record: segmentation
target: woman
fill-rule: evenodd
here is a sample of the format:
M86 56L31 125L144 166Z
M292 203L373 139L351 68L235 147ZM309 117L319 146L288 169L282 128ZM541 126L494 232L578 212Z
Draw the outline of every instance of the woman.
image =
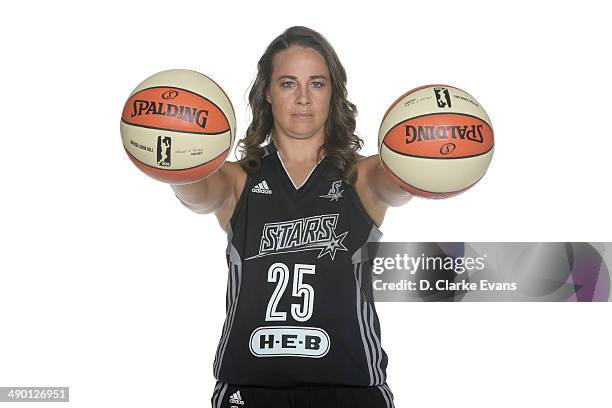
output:
M229 266L227 297L227 314L214 364L214 372L217 382L212 399L213 407L371 407L393 407L393 396L386 382L387 357L380 343L380 329L372 295L367 242L379 240L381 234L378 228L388 207L405 204L412 197L394 185L383 172L378 155L362 158L357 153L364 142L354 134L356 109L347 99L345 71L332 47L319 33L304 27L290 27L270 44L258 64L258 73L249 95L253 117L244 139L240 141L243 156L238 163L227 162L215 173L199 183L171 186L182 203L197 213L214 213L228 236L227 258Z

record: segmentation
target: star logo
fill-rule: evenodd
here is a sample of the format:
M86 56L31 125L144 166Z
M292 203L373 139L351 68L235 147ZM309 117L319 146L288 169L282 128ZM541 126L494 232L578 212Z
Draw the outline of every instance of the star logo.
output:
M348 231L343 233L338 236L332 231L332 236L330 240L326 243L318 244L323 246L323 247L317 258L320 258L328 253L331 257L333 261L336 251L338 250L349 251L342 242L348 233Z
M331 187L327 195L321 195L318 197L323 198L329 198L331 203L331 201L338 201L339 198L343 197L342 194L345 191L340 189L342 182L342 180L338 180L333 182Z

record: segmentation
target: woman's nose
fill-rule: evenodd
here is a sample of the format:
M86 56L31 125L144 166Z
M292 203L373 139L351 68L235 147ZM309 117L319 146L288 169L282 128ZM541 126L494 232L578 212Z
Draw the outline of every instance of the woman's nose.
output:
M297 102L298 104L305 105L310 104L311 102L309 91L309 89L305 86L300 86L298 89Z

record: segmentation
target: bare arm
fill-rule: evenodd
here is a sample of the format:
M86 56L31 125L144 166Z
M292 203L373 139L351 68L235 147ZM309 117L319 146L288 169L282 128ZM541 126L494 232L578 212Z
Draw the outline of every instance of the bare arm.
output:
M239 197L246 178L246 175L237 163L231 162L225 162L220 169L205 179L195 183L180 185L171 185L177 198L188 208L196 213L203 214L215 213L222 228L225 229L237 202L237 197Z
M387 174L386 174L380 161L379 155L375 155L370 157L375 159L376 164L371 170L372 185L373 192L377 199L383 202L390 207L398 207L403 205L410 201L413 195L405 191L395 184Z
M403 190L393 183L384 171L378 155L373 155L359 160L357 164L358 176L355 186L361 201L369 215L379 227L382 223L388 207L397 207L406 204L413 196L409 193Z

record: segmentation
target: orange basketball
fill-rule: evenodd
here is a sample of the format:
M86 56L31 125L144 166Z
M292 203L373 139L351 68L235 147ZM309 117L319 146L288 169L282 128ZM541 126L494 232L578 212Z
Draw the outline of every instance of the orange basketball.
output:
M404 190L416 195L429 198L445 198L456 195L470 188L483 177L492 159L494 144L493 130L490 119L481 105L469 94L457 88L446 85L428 85L411 90L397 99L385 113L379 132L379 148L381 161L384 169L394 182Z
M184 184L201 180L216 171L226 159L233 144L236 126L234 111L231 102L224 91L209 77L191 70L175 69L160 72L146 79L133 90L124 106L121 119L121 134L124 147L129 157L138 168L156 180L174 184Z

